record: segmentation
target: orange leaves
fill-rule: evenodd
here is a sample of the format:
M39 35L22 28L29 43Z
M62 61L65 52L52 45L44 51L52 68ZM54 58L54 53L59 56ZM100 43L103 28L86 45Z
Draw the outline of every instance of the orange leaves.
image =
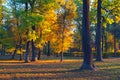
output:
M46 12L45 19L47 21L51 24L54 24L57 19L57 15L56 15L54 10L50 10Z

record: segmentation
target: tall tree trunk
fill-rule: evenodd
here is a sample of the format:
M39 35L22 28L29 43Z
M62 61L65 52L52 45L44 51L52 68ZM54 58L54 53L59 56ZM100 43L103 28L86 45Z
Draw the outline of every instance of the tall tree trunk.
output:
M14 59L15 55L17 50L15 49L12 55L12 59Z
M29 62L29 58L28 60L29 57L29 54L30 50L29 49L29 45L30 41L27 41L26 46L26 51L25 58L25 62ZM25 5L25 12L29 11L28 10L28 2L26 0ZM27 30L26 35L28 35L28 31ZM27 15L26 14L26 16L27 16Z
M41 49L39 47L38 56L38 60L42 59L41 58ZM40 28L40 39L42 39L42 30Z
M4 44L3 49L3 55L7 54L6 53L6 48Z
M116 56L117 52L116 43L116 39L117 37L116 32L117 28L116 23L113 24L115 29L113 32L114 38L114 56Z
M31 61L36 61L36 56L35 47L33 39L31 42L32 46L32 57Z
M63 23L62 32L62 50L60 54L60 60L62 63L63 59L64 47L64 40L65 36L64 38L66 24L66 15L67 17L66 8L66 1L64 6L65 7L63 7L65 11L63 15L63 20L62 25Z
M46 43L43 48L43 51L44 55L47 55L47 48Z
M17 51L17 43L15 46L15 49L12 55L12 58L13 60Z
M102 52L104 52L104 35L102 35Z
M61 52L60 55L60 62L64 61L63 60L63 52Z
M1 55L5 55L5 45L2 45L2 48Z
M19 60L22 60L22 47L20 43L20 53L21 51L20 55Z
M22 37L21 37L21 34L19 33L19 38L20 38L20 41L19 41L19 48L21 53L20 54L20 57L19 60L22 60ZM18 22L17 22L18 23ZM18 24L17 25L18 25Z
M107 40L107 36L106 35L104 36L105 40L105 52L107 52L108 47Z
M96 36L96 48L97 52L96 57L96 61L102 61L102 54L101 45L102 31L101 18L101 8L102 0L98 0L97 13L97 23Z
M25 61L25 62L29 62L29 54L30 50L29 49L29 45L30 41L27 41L26 48Z
M41 51L39 47L38 56L38 60L40 60L41 56Z
M115 57L117 53L116 44L116 34L114 32L114 55Z
M47 56L50 56L50 41L48 41L48 49Z
M89 9L90 5L89 7L90 3L89 0L83 0L83 12L82 25L82 47L84 54L84 58L83 63L80 69L83 70L93 70L94 68L92 57L92 52L90 40L91 40L90 35L90 25L89 16L90 12L89 14Z

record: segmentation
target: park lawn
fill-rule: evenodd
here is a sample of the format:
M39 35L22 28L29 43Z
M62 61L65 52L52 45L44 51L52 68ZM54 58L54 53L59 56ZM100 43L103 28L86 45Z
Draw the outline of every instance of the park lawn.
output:
M120 58L112 58L110 59L104 59L104 62L95 62L95 64L98 69L97 71L80 71L79 69L82 63L82 60L80 59L64 60L62 63L58 60L40 60L36 62L24 63L24 61L14 60L1 60L0 63L0 80L120 80Z

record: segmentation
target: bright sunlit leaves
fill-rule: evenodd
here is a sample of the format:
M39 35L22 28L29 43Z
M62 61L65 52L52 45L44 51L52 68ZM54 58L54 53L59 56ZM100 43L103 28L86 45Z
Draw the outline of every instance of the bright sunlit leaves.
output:
M115 21L113 19L109 18L107 18L106 21L110 24L111 24Z
M115 16L116 23L119 23L120 21L120 16Z
M30 40L31 42L31 40L35 41L38 37L37 33L34 31L29 31L28 36L28 40Z

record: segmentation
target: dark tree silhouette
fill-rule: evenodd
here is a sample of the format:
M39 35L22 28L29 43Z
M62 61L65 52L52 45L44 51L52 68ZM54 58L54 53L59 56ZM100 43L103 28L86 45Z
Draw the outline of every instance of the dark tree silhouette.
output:
M50 49L51 51L50 46L50 41L48 41L47 46L48 44L48 49L47 56L50 56Z
M101 6L102 0L98 0L97 13L97 23L96 36L96 49L97 53L96 56L96 61L102 61L102 53L101 44L102 32L101 19Z
M94 67L92 57L92 53L90 41L90 27L89 14L90 14L89 11L89 7L90 3L89 0L83 0L83 13L82 26L82 46L84 54L84 60L82 65L80 69L83 70L94 70Z
M29 57L28 57L30 50L29 49L29 45L30 41L27 41L26 48L25 61L26 63L29 62Z
M25 58L25 62L28 62L29 52L30 52L29 47L29 45L30 41L27 41L26 46L26 51ZM27 13L28 9L28 2L26 2L25 5L25 10ZM28 30L27 33L25 34L28 34Z

